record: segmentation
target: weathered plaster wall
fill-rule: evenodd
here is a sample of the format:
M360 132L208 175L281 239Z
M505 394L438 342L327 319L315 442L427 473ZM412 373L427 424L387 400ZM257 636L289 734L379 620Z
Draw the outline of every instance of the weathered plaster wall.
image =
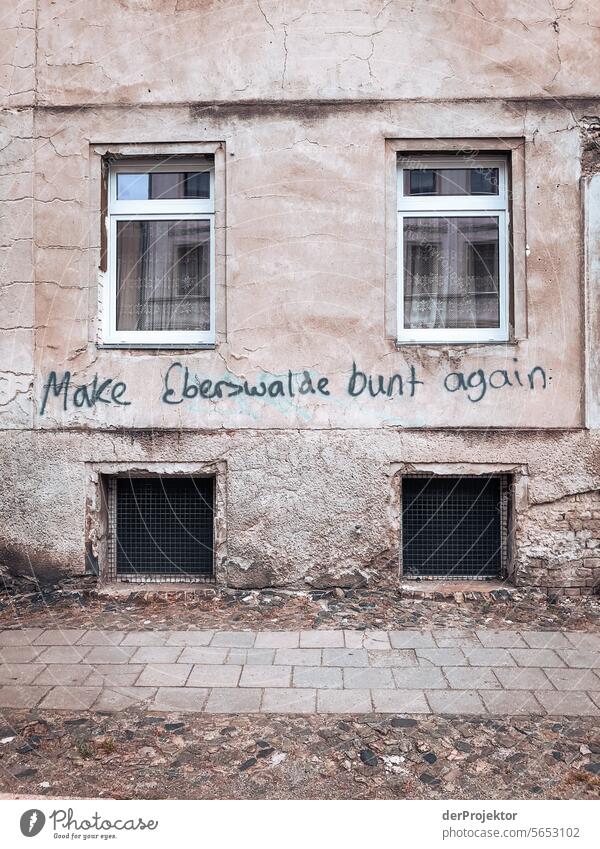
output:
M336 585L366 580L391 585L399 575L399 516L393 479L399 463L481 464L482 470L509 463L524 471L525 495L518 507L516 580L520 583L544 583L543 577L553 577L554 562L572 567L577 560L597 556L590 542L599 535L590 504L600 475L600 438L585 433L411 432L392 429L314 431L293 429L266 434L248 430L224 433L160 432L105 433L88 431L18 432L7 433L4 440L4 478L11 483L3 492L3 546L22 569L30 561L41 575L83 571L86 536L86 503L94 470L106 463L155 464L166 473L181 464L224 463L227 490L226 545L217 569L220 579L238 586L275 585Z
M156 114L149 108L132 115L129 109L45 110L37 116L36 163L36 426L44 428L76 423L89 427L316 428L347 427L444 427L450 421L462 427L577 427L583 423L580 253L581 249L580 131L571 112L556 104L518 106L495 103L463 103L459 112L430 104L324 106L307 117L303 106L289 111L258 105L241 116L225 106L208 114L170 106L161 111L161 141L224 140L226 164L226 339L213 351L166 353L97 349L100 222L97 141L106 146L156 140ZM386 139L436 137L446 134L449 120L457 137L524 138L526 168L527 286L527 335L510 345L396 347L394 339L386 335L386 194L396 189L386 170ZM183 364L168 374L172 401L180 400L185 366L191 378L258 382L308 370L315 381L327 376L329 396L319 391L306 397L195 399L178 404L161 402L167 371L174 361ZM96 375L125 382L130 406L110 405L77 408L51 396L42 416L43 387L52 369L60 376L69 369L74 384L89 382ZM375 380L400 374L408 384L402 397L371 397L368 388L356 398L347 392L353 364ZM513 386L495 389L475 375L471 391L448 391L443 382L451 372L477 373L480 368L488 378L493 371L507 369ZM536 365L545 369L546 387L539 374L531 390L526 376ZM515 368L526 386L519 386ZM514 246L524 254L524 242Z
M218 577L234 585L327 585L364 580L392 583L398 574L399 514L392 478L398 463L514 464L527 470L527 499L516 524L516 581L590 592L597 578L595 494L600 490L600 438L590 417L594 350L600 342L588 313L599 284L594 256L582 259L587 224L599 192L590 190L584 212L581 181L598 171L593 116L598 116L600 12L594 3L457 2L437 5L409 2L218 2L214 0L28 0L3 7L0 43L0 459L3 465L0 505L0 563L50 576L83 569L90 464L113 462L226 462L227 544ZM524 333L509 345L396 348L388 323L386 200L391 190L385 140L443 138L522 139L526 235L514 250L527 250ZM101 349L99 151L120 145L154 146L223 142L226 180L224 338L215 350L160 352ZM171 405L162 400L168 371L177 396L181 374L259 384L308 371L312 379L328 378L327 391L286 398L201 399ZM125 383L128 406L98 403L89 409L51 396L42 415L44 387L51 372L71 374L72 386L108 378ZM353 361L364 373L422 380L398 398L348 392ZM471 391L448 392L443 382L451 371L474 375ZM548 384L529 388L526 375L535 365L544 368ZM513 385L494 390L487 378L505 368Z
M429 3L420 0L236 0L82 0L40 0L38 94L42 102L78 105L84 102L155 103L189 101L375 97L384 99L484 97L597 94L600 71L596 59L600 10L592 0L562 2L513 0L500 4L492 0Z

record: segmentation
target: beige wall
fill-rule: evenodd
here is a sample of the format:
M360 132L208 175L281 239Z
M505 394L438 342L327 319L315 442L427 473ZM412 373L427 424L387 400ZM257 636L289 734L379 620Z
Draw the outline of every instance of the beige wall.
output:
M160 111L160 142L223 141L226 179L225 218L226 256L217 261L224 270L225 294L219 318L225 334L216 349L188 353L98 350L98 300L100 227L100 151L146 142L144 150L167 150L169 145L151 146L157 139L155 110L102 109L71 112L44 110L37 116L35 225L36 233L35 365L34 422L39 427L73 424L145 427L445 427L576 427L582 425L583 364L581 254L580 134L570 113L558 104L515 106L493 103L464 103L452 121L452 135L459 138L524 138L527 259L523 240L514 244L521 262L526 262L526 326L523 338L506 345L396 347L386 328L386 195L396 189L386 167L386 140L449 135L448 115L433 104L325 107L307 121L303 106L282 114L279 108L255 106L241 119L226 107L205 114L200 128L187 109L173 106ZM202 379L272 380L308 370L315 381L327 376L329 393L282 399L238 397L213 401L202 399L171 406L160 401L167 368L176 361ZM51 371L71 371L74 384L90 382L94 374L126 383L129 405L77 409L50 398L44 416L38 414L43 385ZM408 381L412 368L420 383L400 397L370 397L368 388L356 399L347 392L353 362L366 374L388 378L396 372ZM507 369L513 386L483 391L480 374ZM452 372L474 373L472 391L448 392L443 383ZM545 370L548 380L545 390L538 374L532 391L525 376L537 365ZM179 391L181 369L171 371L169 385ZM517 368L525 388L513 377Z
M15 477L21 449L36 456L35 491L13 500L22 485L9 475L5 482L4 542L40 563L39 553L65 570L81 569L85 521L86 463L133 460L125 437L114 443L94 431L186 430L186 450L199 462L227 461L229 554L247 570L258 562L280 582L303 580L319 570L368 568L376 579L382 561L397 563L396 517L387 482L394 462L524 464L534 491L554 490L558 499L600 487L594 434L585 433L596 330L587 338L582 181L598 169L593 152L600 80L600 11L592 2L551 3L297 2L218 2L214 0L38 0L2 7L0 147L0 422ZM483 139L487 145L519 139L524 166L518 196L524 207L524 231L514 244L525 272L520 335L508 345L397 347L389 331L390 191L389 144L428 139ZM224 285L217 322L222 334L215 349L196 351L127 351L100 347L100 153L126 146L148 152L202 149L217 142L224 172L221 273ZM198 399L170 406L161 400L166 372L175 361L202 379L287 380L288 370L328 379L328 392L285 398ZM44 386L51 372L71 374L72 386L110 378L125 383L128 406L104 405L80 409L51 397L40 415ZM399 399L348 395L352 362L370 376L414 375L422 383ZM69 482L74 499L64 518L62 539L50 539L57 473ZM329 538L332 515L346 515L369 528L358 536ZM481 396L480 377L505 368L514 384ZM291 475L299 492L329 505L327 515L285 497ZM472 392L445 390L444 378L455 372L474 375ZM144 459L165 463L172 452L163 439L144 444ZM555 465L562 439L573 474L559 485ZM37 541L27 510L47 516L46 543ZM263 488L273 493L257 502L278 518L269 528L252 507ZM526 376L537 365L545 370L549 383L529 390ZM282 449L298 453L273 477ZM522 557L543 560L538 547L527 545ZM410 453L402 437L405 429L416 429ZM49 459L59 429L60 460ZM459 428L474 429L464 442L452 435ZM18 431L41 430L20 442ZM293 553L281 559L293 532ZM348 478L347 451L356 466ZM178 389L178 366L169 385ZM526 387L512 378L517 368Z

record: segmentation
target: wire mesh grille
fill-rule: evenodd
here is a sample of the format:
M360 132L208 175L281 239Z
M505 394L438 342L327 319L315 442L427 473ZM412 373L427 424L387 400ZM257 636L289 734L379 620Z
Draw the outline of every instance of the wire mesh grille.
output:
M407 477L402 480L402 514L403 572L406 577L430 577L462 579L487 579L500 577L503 570L506 546L506 502L504 480L499 476L477 477Z
M112 479L109 483L109 521L111 526L112 572L118 579L165 581L211 580L213 576L213 512L214 482L212 478L134 477Z

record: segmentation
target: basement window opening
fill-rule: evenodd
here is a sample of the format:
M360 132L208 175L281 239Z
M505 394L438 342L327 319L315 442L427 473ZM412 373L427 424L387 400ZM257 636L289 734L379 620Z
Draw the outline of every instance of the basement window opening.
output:
M123 476L108 478L109 579L130 582L212 582L214 578L214 477L136 476Z
M509 480L505 475L464 476L460 477L422 475L402 478L402 570L404 578L426 578L452 580L500 580L507 573Z

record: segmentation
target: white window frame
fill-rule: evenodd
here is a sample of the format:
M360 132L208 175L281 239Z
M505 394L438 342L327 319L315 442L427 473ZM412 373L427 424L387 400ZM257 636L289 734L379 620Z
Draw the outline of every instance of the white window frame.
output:
M140 345L148 347L210 345L214 344L216 339L215 323L216 317L215 252L215 185L214 164L210 168L210 195L209 199L117 200L117 175L123 173L201 171L198 160L173 158L167 163L161 163L154 159L139 160L112 164L109 169L107 230L108 266L107 284L103 301L103 342L107 344L121 344ZM118 331L116 325L117 260L116 240L117 222L128 220L205 220L210 222L210 251L209 256L210 290L209 329L204 331L187 330L153 331L136 330Z
M507 162L505 157L484 155L473 157L423 155L398 156L397 170L397 342L405 344L426 343L440 344L501 342L509 340L509 237L510 215L508 203L508 185ZM492 328L404 328L404 218L425 217L487 217L498 217L499 247L499 327ZM414 167L416 163L431 168L498 168L498 195L404 196L404 171Z

